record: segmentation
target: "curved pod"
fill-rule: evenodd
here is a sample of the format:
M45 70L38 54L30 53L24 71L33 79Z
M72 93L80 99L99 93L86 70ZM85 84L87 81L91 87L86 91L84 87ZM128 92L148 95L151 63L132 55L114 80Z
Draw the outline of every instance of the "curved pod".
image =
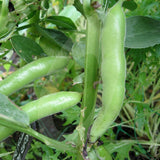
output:
M101 72L103 84L103 90L102 101L103 105L102 108L93 124L91 131L91 135L90 140L91 142L95 142L100 136L102 136L114 121L118 115L122 106L125 93L125 85L126 67L124 51L125 30L125 16L121 6L123 1L119 1L110 9L106 16L104 20L104 25L102 31L102 59Z
M29 115L30 123L31 123L37 120L50 115L60 112L66 109L71 107L79 102L81 98L81 94L77 92L73 92L61 91L63 92L59 92L52 94L51 94L44 96L39 99L29 103L23 106L22 109Z
M81 94L77 92L67 92L63 91L65 92L59 92L52 94L47 95L39 99L29 103L21 107L27 114L29 116L30 122L31 123L37 120L50 115L60 112L73 106L80 102L81 98ZM16 131L3 126L0 126L0 141L6 138L10 135Z
M17 90L21 88L25 85L31 82L35 79L43 76L51 74L56 71L63 68L67 65L69 59L66 57L61 56L57 57L49 56L51 57L47 57L41 58L30 63L19 69L13 73L5 79L4 80L0 82L0 93L7 95L7 96L11 94Z

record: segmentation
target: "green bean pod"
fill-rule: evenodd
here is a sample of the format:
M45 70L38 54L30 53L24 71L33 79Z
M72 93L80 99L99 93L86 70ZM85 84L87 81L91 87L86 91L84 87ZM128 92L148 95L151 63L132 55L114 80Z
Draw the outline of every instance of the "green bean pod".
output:
M104 19L104 22L102 30L102 59L101 72L103 84L103 90L102 101L103 105L97 117L92 126L90 137L90 142L94 142L101 136L102 136L118 116L122 106L125 93L125 84L126 70L126 66L124 50L124 44L126 27L125 19L125 15L122 8L122 1L120 0L111 8L107 14Z
M67 65L69 58L61 56L57 57L49 56L51 57L47 57L41 58L30 63L19 69L2 81L0 81L0 93L1 93L8 96L9 95L21 88L25 85L31 82L35 79L43 76L51 74L56 71L63 68Z
M60 112L73 106L80 102L81 98L81 94L77 92L71 92L61 91L63 92L59 92L52 94L47 95L39 99L29 103L21 107L27 114L29 117L30 123L47 116ZM0 141L6 138L10 135L16 131L3 126L0 126Z

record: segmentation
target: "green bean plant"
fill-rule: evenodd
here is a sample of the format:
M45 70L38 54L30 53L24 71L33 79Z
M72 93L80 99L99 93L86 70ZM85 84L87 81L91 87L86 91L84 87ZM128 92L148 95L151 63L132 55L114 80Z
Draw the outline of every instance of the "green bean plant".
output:
M34 142L45 150L47 154L41 156L45 159L63 159L92 160L131 159L129 153L135 151L135 154L145 153L147 158L155 157L156 158L160 155L158 147L160 147L158 128L160 124L158 100L159 96L159 72L158 67L159 63L160 37L159 33L160 21L149 16L138 16L126 17L126 15L130 15L133 10L137 13L138 7L135 1L120 0L114 1L108 0L78 0L72 1L32 0L0 0L0 62L4 70L0 72L1 76L0 85L0 141L4 140L18 131L23 133L19 138L16 151L5 153L5 148L0 153L0 157L7 159L7 155L16 159L25 159L25 147L23 151L19 151L21 147L21 141L25 145L24 139L30 137L35 137ZM66 118L66 124L76 125L70 134L66 135L62 132L58 139L51 138L33 129L34 122L54 114L61 118ZM115 141L115 129L124 128L128 128L134 130L134 134L145 138L138 142L131 139ZM153 72L146 74L145 61L151 62L149 57L154 57L156 65L151 65ZM144 81L144 76L148 80L145 84L143 95L137 93ZM21 100L20 95L23 91L29 97L27 101ZM145 91L152 86L152 95L145 95ZM145 120L144 116L146 116L149 124L144 123L140 123L139 118ZM132 79L137 79L133 75L139 75L139 81L132 84ZM141 103L144 109L149 112L142 115ZM143 147L144 144L150 147L148 153ZM139 50L139 55L135 56L134 50ZM18 57L18 62L14 62L14 56ZM137 57L141 54L143 54L143 59ZM31 94L37 96L34 100ZM138 73L138 69L141 69L142 73ZM139 61L134 61L136 56ZM143 49L146 53L140 53ZM133 87L128 87L131 83ZM124 146L122 151L120 146ZM155 76L154 80L150 77ZM99 97L100 103L97 102ZM141 146L140 150L137 145ZM38 151L33 151L38 154ZM157 121L156 125L153 124Z

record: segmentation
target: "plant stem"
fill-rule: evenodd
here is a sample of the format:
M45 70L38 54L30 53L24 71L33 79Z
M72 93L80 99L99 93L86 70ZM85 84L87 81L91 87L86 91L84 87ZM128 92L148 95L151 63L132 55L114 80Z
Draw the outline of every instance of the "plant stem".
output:
M84 89L82 103L82 108L81 113L79 127L78 125L77 130L79 134L79 141L80 145L79 150L82 156L83 150L83 146L84 148L87 138L87 133L89 128L93 122L94 116L96 99L97 95L97 90L98 86L94 87L94 82L98 81L98 67L100 52L100 44L99 46L101 26L100 20L97 13L90 5L90 0L84 0L83 3L84 10L85 16L87 20L86 39L86 48L85 67L85 72Z
M69 144L65 144L65 142L60 142L45 136L39 133L28 126L25 125L25 126L14 125L9 123L2 123L1 121L1 125L3 125L8 128L13 129L16 131L24 132L25 133L36 138L37 139L41 141L50 147L60 151L63 152L69 151L70 152L75 153L77 152L76 148L72 148L74 147Z
M94 14L88 17L87 18L87 32L86 49L86 53L85 72L84 91L82 109L84 109L84 116L85 117L81 116L81 122L82 122L85 129L85 134L86 136L89 127L93 121L95 106L96 99L97 93L97 88L98 87L94 88L94 81L95 83L98 79L98 67L99 45L100 27L100 23L98 17L96 13L94 13Z
M63 143L65 142L60 142L45 136L37 132L31 128L25 129L23 129L22 127L21 132L27 133L27 134L32 136L46 144L48 146L55 149L63 152L68 151L74 153L76 153L77 152L75 148L74 149L71 145L67 144Z

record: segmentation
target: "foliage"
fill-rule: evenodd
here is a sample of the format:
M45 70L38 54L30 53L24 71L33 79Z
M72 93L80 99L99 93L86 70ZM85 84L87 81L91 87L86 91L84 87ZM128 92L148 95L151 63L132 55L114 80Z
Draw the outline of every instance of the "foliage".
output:
M18 0L16 1L0 0L0 82L13 72L35 60L48 56L62 56L69 57L70 60L64 69L50 75L44 75L9 96L9 97L15 104L11 103L5 95L0 94L0 118L3 125L11 128L15 127L18 131L25 132L39 139L40 141L34 139L28 152L25 159L35 159L39 158L44 159L82 159L82 155L87 157L87 153L95 158L99 155L95 148L102 146L111 154L113 159L117 160L148 159L158 159L160 156L160 135L159 131L160 123L160 38L159 32L160 28L160 4L159 0L137 0L125 1L123 5L127 20L127 26L125 46L125 52L127 64L126 83L126 95L121 112L117 118L103 136L94 144L88 142L89 134L88 130L84 131L84 127L90 129L89 127L93 124L93 120L101 109L102 103L102 95L103 91L101 83L100 70L101 62L99 38L101 31L101 23L105 12L115 4L118 0L99 0L98 2L92 1L92 5L94 9L89 10L85 7L87 0L83 1L79 0ZM55 126L44 124L44 127L39 129L40 134L29 127L26 113L15 106L21 106L32 103L32 100L42 98L46 95L62 91L68 91L83 92L82 103L81 101L73 107L62 111L52 116L52 122ZM13 134L12 142L6 141L0 143L0 156L5 160L11 159L15 150L15 144L18 138ZM43 129L47 131L48 135L52 135L55 131L57 135L52 139L44 135ZM92 54L96 56L96 60L92 58L91 54L88 56L86 51L88 48L92 50ZM98 90L89 89L93 81ZM86 41L94 39L97 37L96 44L91 41L86 46ZM91 26L89 32L85 27ZM14 112L8 112L9 107ZM41 123L37 120L37 127ZM64 149L62 152L60 145ZM87 105L91 107L86 109ZM82 116L84 112L86 117ZM86 19L90 21L89 24Z

